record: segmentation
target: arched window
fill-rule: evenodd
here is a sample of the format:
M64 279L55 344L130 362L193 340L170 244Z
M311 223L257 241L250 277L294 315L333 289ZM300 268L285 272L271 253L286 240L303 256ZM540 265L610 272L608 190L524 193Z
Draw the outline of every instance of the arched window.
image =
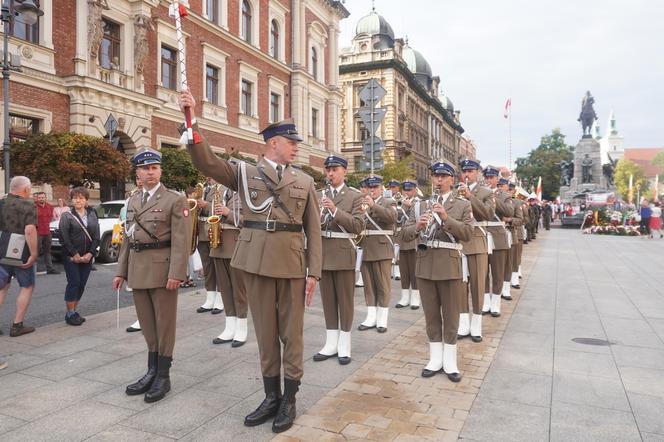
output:
M318 56L317 51L315 47L311 47L311 73L313 76L315 81L318 79Z
M277 20L273 19L271 23L270 54L275 58L279 58L279 26Z
M251 7L248 0L242 0L242 11L241 26L242 38L249 43L251 43L251 39L252 23L252 14Z

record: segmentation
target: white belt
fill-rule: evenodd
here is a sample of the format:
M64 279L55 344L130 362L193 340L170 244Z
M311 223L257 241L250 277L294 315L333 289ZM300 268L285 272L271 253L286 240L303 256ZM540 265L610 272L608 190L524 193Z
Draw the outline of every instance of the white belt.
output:
M461 251L463 246L462 245L457 243L453 243L437 240L433 240L431 241L427 241L427 246L431 248L444 249L448 249L457 250Z
M365 236L369 236L382 235L392 236L393 235L393 231L389 230L364 230L362 234Z
M402 229L402 227L396 227L396 231L397 233L401 231Z
M475 221L472 226L479 227L498 227L498 226L502 227L506 226L504 222L494 221Z
M198 216L198 221L203 222L207 222L208 218L209 217L203 216Z
M221 226L222 230L240 230L240 228L230 224L224 223L222 223Z
M330 231L321 231L321 236L325 238L331 238L350 239L356 239L357 235L349 233Z

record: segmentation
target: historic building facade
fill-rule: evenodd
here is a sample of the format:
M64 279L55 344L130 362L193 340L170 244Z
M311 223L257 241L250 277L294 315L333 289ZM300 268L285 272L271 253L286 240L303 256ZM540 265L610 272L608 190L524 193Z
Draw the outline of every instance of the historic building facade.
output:
M181 74L177 63L178 51L174 21L168 14L169 0L40 0L39 5L44 14L34 27L12 26L9 51L15 60L22 59L22 72L12 72L10 92L10 132L13 138L27 137L30 133L66 130L98 136L108 136L107 122L114 122L117 147L128 155L145 146L178 146L177 126L184 119L177 105ZM271 122L292 116L305 137L299 152L298 163L321 167L328 150L338 149L339 113L343 97L338 86L338 49L339 21L349 15L342 2L334 0L190 0L189 14L183 21L188 84L199 103L196 112L199 125L213 147L221 151L237 150L248 156L257 156L263 139L257 133ZM101 199L123 198L125 182L102 184Z
M462 129L458 115L450 99L439 93L441 86L440 78L433 75L428 62L419 52L409 46L408 42L394 36L394 32L388 22L374 11L358 21L352 47L341 50L339 65L341 86L344 97L341 113L341 150L349 159L349 168L354 171L361 170L364 163L362 149L363 142L369 135L358 115L358 109L363 106L358 94L371 77L379 81L387 93L380 104L388 110L376 134L385 142L384 160L399 161L407 155L412 155L412 167L419 182L424 184L429 176L428 168L432 160L444 158L454 162L459 160Z

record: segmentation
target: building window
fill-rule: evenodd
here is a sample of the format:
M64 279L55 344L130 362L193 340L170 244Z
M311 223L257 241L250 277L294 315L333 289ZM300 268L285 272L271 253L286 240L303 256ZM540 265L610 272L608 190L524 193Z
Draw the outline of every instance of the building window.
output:
M32 43L39 44L39 30L41 18L39 16L36 23L32 25L29 25L20 21L22 19L16 14L15 7L15 1L9 1L10 14L15 18L10 21L10 35L15 37ZM40 9L40 0L35 0L35 5Z
M241 31L241 36L246 42L251 43L252 19L252 14L251 7L248 0L243 0L242 3Z
M270 93L270 124L275 122L280 121L280 95L275 93Z
M161 50L161 83L163 87L174 90L177 90L177 70L176 72L177 64L177 51L166 46L162 45Z
M207 16L209 21L219 24L219 0L205 0Z
M314 138L318 138L318 129L319 117L319 113L318 109L312 107L311 112L311 133Z
M311 73L314 79L314 80L318 80L318 56L317 51L315 47L311 47L311 68L312 72Z
M39 128L40 120L35 118L11 114L9 116L10 121L9 124L9 135L10 141L25 140L30 136L39 133Z
M215 105L219 105L219 69L215 67L208 64L206 67L206 93L207 101Z
M277 20L272 19L271 23L270 46L270 54L275 58L279 58L279 26Z
M243 79L241 83L241 89L242 93L241 98L241 113L250 116L252 115L252 92L253 84L248 81Z
M105 18L102 21L103 35L100 46L99 53L99 66L105 69L120 69L120 63L121 33L120 25Z

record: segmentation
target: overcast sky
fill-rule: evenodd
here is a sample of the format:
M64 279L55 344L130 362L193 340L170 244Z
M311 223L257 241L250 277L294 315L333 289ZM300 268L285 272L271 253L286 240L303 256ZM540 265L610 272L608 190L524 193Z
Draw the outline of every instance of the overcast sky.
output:
M434 75L440 76L443 88L461 114L461 122L468 136L478 144L478 158L485 164L507 164L507 125L502 113L507 97L512 98L512 140L513 160L537 146L541 136L560 126L569 144L576 144L582 133L577 121L581 100L587 89L593 94L602 134L606 129L611 108L615 112L619 132L625 139L625 147L664 147L664 0L588 0L581 2L566 0L473 0L461 1L439 0L376 0L376 11L390 23L397 37L408 37L411 47L421 52L431 65ZM352 15L341 23L340 47L350 46L357 21L371 11L371 0L346 0L345 5Z

